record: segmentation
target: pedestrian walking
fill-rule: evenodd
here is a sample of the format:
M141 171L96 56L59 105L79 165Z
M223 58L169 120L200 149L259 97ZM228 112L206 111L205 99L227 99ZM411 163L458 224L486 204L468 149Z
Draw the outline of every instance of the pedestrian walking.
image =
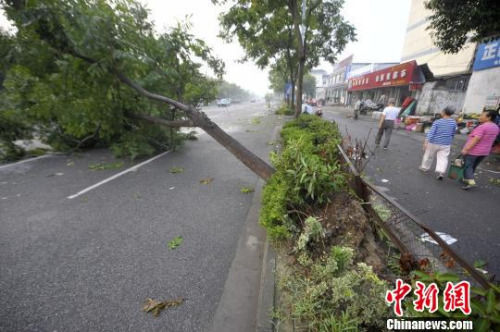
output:
M448 106L441 111L441 119L434 121L430 130L427 134L423 147L424 153L420 169L424 172L428 172L432 165L434 158L437 156L435 170L437 180L442 180L447 169L448 165L448 159L450 152L452 142L457 128L456 121L450 117L456 112L452 107Z
M388 147L394 126L395 121L397 118L400 111L400 107L395 107L395 98L388 98L388 106L384 108L379 124L379 129L377 134L375 143L378 148L383 135L385 134L384 145L383 147L385 151Z
M464 171L464 181L465 185L461 189L467 190L476 186L474 175L475 170L480 163L491 151L494 142L500 130L498 125L495 123L498 113L496 110L486 110L481 113L479 119L480 125L475 128L469 135L466 143L461 152L465 162Z

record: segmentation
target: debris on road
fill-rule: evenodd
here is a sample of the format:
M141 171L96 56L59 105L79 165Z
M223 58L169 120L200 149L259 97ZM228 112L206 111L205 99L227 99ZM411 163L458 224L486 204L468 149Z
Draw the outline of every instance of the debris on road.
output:
M449 245L450 245L458 241L457 239L448 234L441 232L436 232L437 235L444 241ZM431 238L429 234L425 233L424 233L420 236L420 240L423 242L429 242L437 245L438 244L435 240Z
M200 181L201 184L210 184L214 179L210 177L206 178L205 178L201 180Z
M177 236L168 243L168 245L169 249L173 250L179 247L183 242L183 237L181 236Z
M183 173L184 172L184 168L180 167L173 167L169 169L169 172L173 174Z
M154 317L158 317L161 311L165 309L165 308L176 307L183 303L185 299L181 298L173 300L159 301L149 298L147 298L145 302L142 310L148 313L150 312L152 313Z
M90 169L94 171L97 170L105 170L121 168L124 164L122 161L117 161L119 162L105 163L101 163L91 164L87 167Z
M241 191L241 193L249 194L250 193L254 192L254 188L243 186L245 187L242 187L240 191Z

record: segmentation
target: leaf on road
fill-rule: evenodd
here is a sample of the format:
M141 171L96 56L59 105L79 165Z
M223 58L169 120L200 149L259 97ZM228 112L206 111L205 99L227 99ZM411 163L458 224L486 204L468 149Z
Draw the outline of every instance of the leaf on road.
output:
M183 173L184 172L184 168L180 167L173 167L169 169L169 172L173 174Z
M248 187L244 187L246 186L242 187L240 191L241 191L241 193L249 194L250 193L254 192L254 188Z
M119 162L105 163L99 163L91 164L87 167L90 169L94 171L97 170L104 170L121 168L124 164L122 161L117 161Z
M481 259L474 261L474 267L476 268L480 268L478 269L484 268L487 264L487 262Z
M179 247L183 242L183 237L181 236L177 236L168 243L168 247L172 250L173 250Z
M184 299L183 298L175 299L176 300L159 301L149 298L147 298L145 302L143 307L143 311L150 313L149 312L153 314L153 316L157 317L160 313L160 312L166 308L175 307L176 307L183 303Z
M276 143L275 141L270 141L268 142L267 143L267 144L272 146L277 144Z
M73 162L75 161L69 160L66 165L69 166L74 166L75 163Z
M200 181L201 184L210 184L214 179L210 177L206 178L205 178L201 180Z
M261 118L259 117L255 117L253 118L252 118L250 122L251 122L251 124L257 125L261 123Z

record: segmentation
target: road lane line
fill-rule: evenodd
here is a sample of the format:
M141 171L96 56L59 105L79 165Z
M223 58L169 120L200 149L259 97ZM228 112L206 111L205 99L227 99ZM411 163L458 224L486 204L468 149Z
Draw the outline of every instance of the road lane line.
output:
M0 166L0 170L1 169L12 167L21 164L37 160L50 157L54 154L46 154L48 155L44 155L32 158L27 159L12 163Z
M108 178L101 181L91 186L84 189L73 195L68 196L67 199L71 199L75 198L92 190L98 187L119 177L125 174L130 172L135 171L139 168L165 155L169 153L171 151L166 151L151 158L143 162L133 166Z

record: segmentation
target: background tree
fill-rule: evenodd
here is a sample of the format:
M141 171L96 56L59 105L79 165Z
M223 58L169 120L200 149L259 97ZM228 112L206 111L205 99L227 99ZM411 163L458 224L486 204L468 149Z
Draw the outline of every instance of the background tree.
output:
M303 84L304 88L304 92L307 96L312 98L316 97L316 78L312 75L308 73L304 75L304 80Z
M289 101L291 107L293 105L298 66L296 40L293 28L293 24L286 6L279 1L240 1L229 8L220 18L221 31L220 36L228 42L232 41L235 35L247 54L242 61L253 60L260 69L271 65L275 72L288 76L285 80L292 84L292 97ZM221 4L229 1L224 0L218 1L212 2Z
M220 81L217 86L217 98L230 98L236 101L243 101L251 99L251 93L243 89L239 86L235 84L224 81Z
M481 42L491 40L500 37L500 2L496 0L430 0L425 3L426 8L433 12L429 18L430 22L428 29L430 30L434 38L434 44L446 53L456 53L460 51L470 37L472 42Z
M221 24L224 29L222 34L226 38L232 34L237 36L248 57L255 59L258 65L267 65L269 61L261 61L262 57L267 60L274 56L275 60L281 57L283 48L276 47L280 44L276 39L286 41L291 35L295 41L290 43L295 49L290 59L295 59L298 65L296 81L297 89L296 117L300 114L302 106L303 82L304 75L308 68L317 67L321 58L333 64L338 54L343 50L348 41L355 40L354 27L344 20L340 13L344 0L287 0L263 1L239 0L233 2L229 10L221 16ZM301 13L303 1L305 1L305 12ZM227 1L216 1L226 3Z
M4 9L17 28L16 43L12 56L17 62L7 73L5 85L14 108L35 119L40 123L48 123L45 128L52 133L69 134L80 138L78 145L87 140L86 133L93 132L92 137L104 137L111 142L117 141L122 144L123 149L133 153L138 150L137 144L147 142L145 134L150 133L159 125L177 128L183 126L197 126L205 131L257 174L266 179L272 174L273 168L243 146L214 123L203 113L196 109L196 105L215 98L215 83L213 79L200 73L202 62L210 67L215 75L220 77L223 72L223 63L213 55L204 42L191 35L185 26L179 26L164 34L154 32L146 11L139 3L132 0L99 1L87 0L35 0L29 1L4 1ZM162 134L159 143L166 141L167 136ZM141 130L144 134L127 139ZM172 118L172 110L180 111Z

